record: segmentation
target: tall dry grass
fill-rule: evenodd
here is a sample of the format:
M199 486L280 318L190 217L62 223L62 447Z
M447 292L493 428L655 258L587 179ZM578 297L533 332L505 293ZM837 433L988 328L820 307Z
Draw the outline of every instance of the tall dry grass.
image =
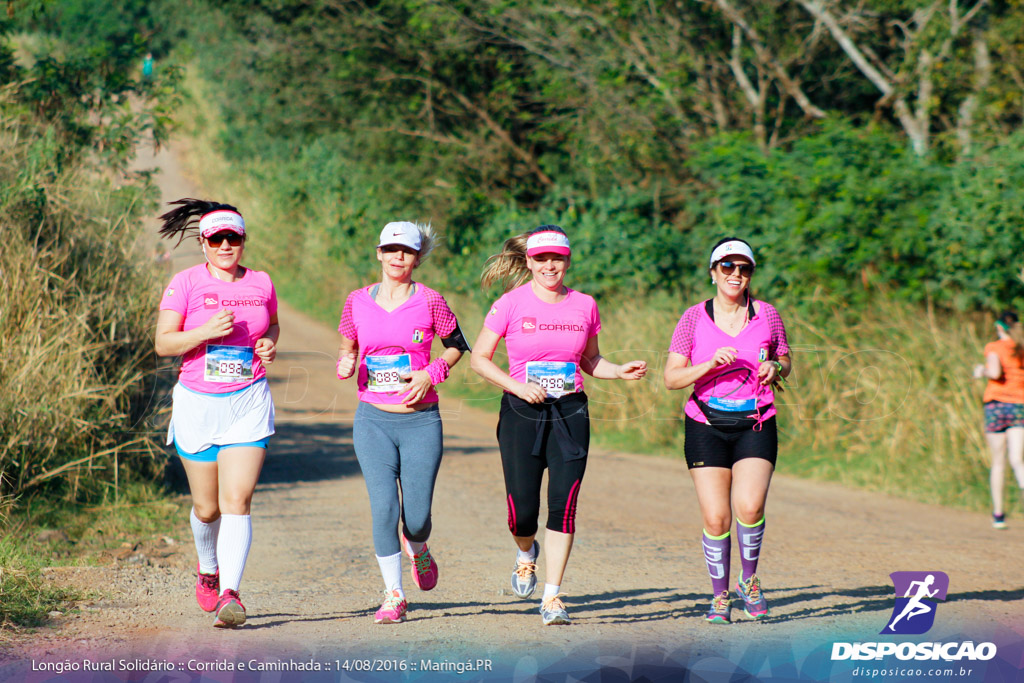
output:
M154 295L153 264L148 255L134 251L137 218L142 210L150 211L146 182L116 184L61 148L51 131L13 108L0 106L0 279L0 495L5 501L43 489L74 499L114 497L126 478L155 472L149 439L138 425L152 381L153 356L150 338Z

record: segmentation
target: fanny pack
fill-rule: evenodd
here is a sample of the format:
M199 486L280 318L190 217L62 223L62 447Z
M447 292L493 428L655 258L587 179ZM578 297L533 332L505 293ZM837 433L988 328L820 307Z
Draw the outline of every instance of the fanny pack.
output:
M757 415L751 417L747 416L745 411L729 411L711 407L705 402L700 400L694 394L693 399L698 406L710 425L723 432L731 433L749 430L759 430L762 420L761 416L763 411L760 407L756 408Z

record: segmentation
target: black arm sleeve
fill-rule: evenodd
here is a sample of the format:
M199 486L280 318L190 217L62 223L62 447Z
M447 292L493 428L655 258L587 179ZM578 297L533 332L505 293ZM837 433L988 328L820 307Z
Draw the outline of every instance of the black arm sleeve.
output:
M455 348L464 353L472 351L457 321L456 326L449 336L441 338L442 343L445 348Z

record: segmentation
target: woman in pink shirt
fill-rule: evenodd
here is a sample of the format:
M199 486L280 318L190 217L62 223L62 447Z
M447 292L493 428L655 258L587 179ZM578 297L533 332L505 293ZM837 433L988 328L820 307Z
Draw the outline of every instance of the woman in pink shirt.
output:
M245 622L245 612L238 591L252 537L250 506L270 435L274 434L274 407L263 368L274 361L279 333L276 293L268 274L241 266L246 236L244 219L233 206L210 201L183 199L171 203L179 206L161 216L163 237L181 239L195 230L207 262L175 274L161 299L155 342L158 356L183 356L178 383L174 388L168 444L173 442L186 472L193 502L190 518L198 556L196 597L202 610L216 612L215 627L237 627Z
M581 371L600 379L638 380L646 374L646 361L636 360L617 366L601 356L597 336L602 326L594 298L564 286L563 282L572 254L568 238L560 226L546 225L507 240L501 253L491 258L482 278L485 287L500 280L505 286L505 294L494 303L487 316L472 353L472 368L485 379L504 390L497 431L505 481L509 528L519 549L510 583L516 596L528 599L536 589L537 530L543 470L548 469L548 497L546 582L540 609L544 625L571 623L560 595L560 586L574 540L576 507L589 449L589 419ZM509 360L509 372L505 372L491 360L498 343L504 337Z
M773 383L792 372L784 325L773 305L751 298L750 285L756 264L749 243L737 238L726 238L713 245L708 269L717 295L686 310L673 333L663 380L669 390L695 386L685 408L685 456L696 490L704 525L702 543L713 590L712 606L705 618L712 623L729 623L732 614L729 587L732 512L735 508L738 541L741 554L741 574L735 588L744 602L744 613L751 619L765 618L769 611L755 573L765 526L764 506L777 455L777 443Z
M426 544L431 531L431 509L433 490L441 459L443 434L435 387L446 379L450 369L469 348L447 303L439 293L411 279L414 269L428 256L434 242L431 228L408 222L387 223L380 235L376 256L383 269L380 283L354 290L347 296L338 329L341 336L337 374L343 380L357 373L359 403L353 425L353 443L370 498L375 553L386 587L385 601L375 615L375 623L397 623L405 621L408 605L402 584L402 549L410 559L413 582L422 590L431 590L438 581L438 567ZM431 362L431 345L435 336L441 339L445 351ZM397 531L400 518L403 530Z

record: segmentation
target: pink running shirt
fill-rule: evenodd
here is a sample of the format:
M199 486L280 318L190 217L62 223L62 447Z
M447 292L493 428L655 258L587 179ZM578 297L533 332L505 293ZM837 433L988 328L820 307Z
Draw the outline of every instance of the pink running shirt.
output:
M774 394L771 386L761 387L757 379L757 370L762 360L774 360L790 352L783 322L776 309L770 304L755 300L755 306L760 305L759 311L734 338L719 328L707 313L705 301L686 310L674 331L669 350L687 357L693 366L710 360L719 347L730 346L739 350L739 356L732 364L712 370L695 383L693 392L685 407L685 415L706 424L707 420L700 408L693 399L694 395L706 404L713 397L741 400L756 399L756 406L763 410L761 417L767 419L775 415ZM756 415L756 411L751 411L750 416Z
M372 358L410 354L411 370L422 370L429 365L432 340L435 336L446 337L452 334L457 324L456 318L441 293L415 282L416 291L397 308L389 312L376 303L370 295L373 285L352 291L346 299L338 328L339 333L358 344L358 397L361 402L383 404L401 404L407 390L376 392L369 389L368 355ZM420 403L433 403L439 401L435 389L431 388Z
M225 282L214 277L208 270L206 264L200 264L177 273L172 279L161 300L159 309L175 311L184 316L183 330L187 331L201 326L221 309L231 310L235 316L232 331L225 337L209 340L184 354L178 380L186 387L202 393L219 394L238 390L265 376L266 372L258 355L251 353L251 378L234 381L207 381L207 346L228 346L247 356L257 342L268 330L270 318L277 313L278 304L275 290L270 278L265 272L246 268L242 278L234 282Z
M580 368L580 360L588 340L600 332L601 324L597 305L593 297L568 288L566 298L555 304L543 302L533 292L531 283L527 282L505 294L494 303L484 321L484 326L504 338L509 358L510 377L521 382L526 382L526 363L532 361L572 362L576 364L575 391L583 391L583 378Z

